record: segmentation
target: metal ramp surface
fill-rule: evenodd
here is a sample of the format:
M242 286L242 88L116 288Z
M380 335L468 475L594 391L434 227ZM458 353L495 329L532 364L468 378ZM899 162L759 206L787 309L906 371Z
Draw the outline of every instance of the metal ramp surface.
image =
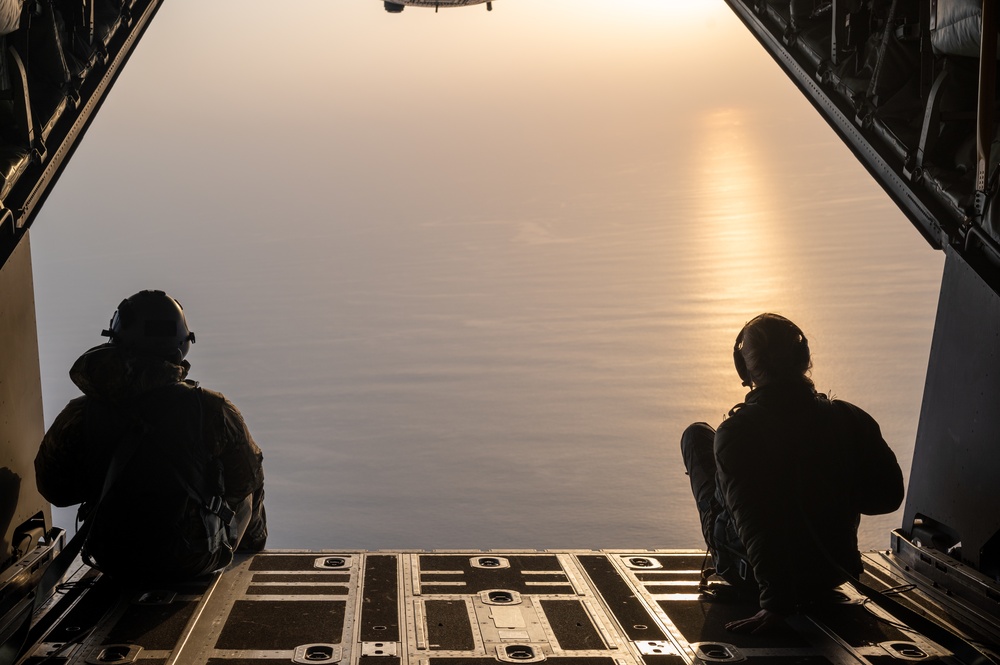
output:
M818 664L841 663L960 662L950 652L869 603L850 587L843 587L843 602L811 615L795 616L786 632L764 636L727 633L724 623L756 613L756 603L722 602L700 594L698 584L705 553L691 550L549 551L270 551L239 560L221 575L196 583L164 588L121 589L85 566L80 566L35 620L42 635L22 663L272 665L276 663L337 663L341 665L486 665L545 662L554 665L665 665L726 662ZM886 588L904 584L897 561L887 552L866 554L869 584Z

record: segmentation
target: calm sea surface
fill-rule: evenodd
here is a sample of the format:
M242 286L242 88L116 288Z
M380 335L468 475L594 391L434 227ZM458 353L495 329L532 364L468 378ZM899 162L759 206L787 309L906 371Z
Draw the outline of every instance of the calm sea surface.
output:
M386 14L377 0L299 0L291 4L244 0L167 1L31 231L47 425L76 391L65 374L77 355L95 343L120 299L144 288L163 288L183 302L198 340L191 353L192 376L238 404L265 453L271 546L280 548L701 547L696 515L676 447L682 429L695 419L717 424L743 393L731 364L732 339L744 322L761 311L779 311L801 324L811 341L817 387L870 410L908 472L944 257L932 251L721 2L649 0L496 0L494 7ZM864 522L863 546L884 547L898 514Z

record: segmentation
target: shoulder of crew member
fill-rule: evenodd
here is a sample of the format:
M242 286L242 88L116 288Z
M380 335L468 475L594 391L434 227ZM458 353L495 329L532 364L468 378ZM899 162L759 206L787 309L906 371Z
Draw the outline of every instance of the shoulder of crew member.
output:
M752 447L759 434L765 415L761 406L756 404L741 403L733 407L717 429L714 444L716 456L725 455L730 452L735 452L748 446Z
M846 441L854 448L849 452L853 456L856 485L856 499L859 511L866 515L884 514L896 510L902 502L904 495L904 486L902 472L895 455L884 439L877 421L867 412L853 404L840 400L833 400L832 404L842 422L846 423L847 432Z
M201 388L205 408L206 426L210 429L214 439L222 445L248 446L259 454L259 449L250 434L245 421L241 413L235 405L221 393L209 389Z
M85 413L88 397L82 396L70 401L54 421L44 436L34 461L37 488L44 498L60 508L88 501L92 482L87 471L93 467L95 454L85 428Z

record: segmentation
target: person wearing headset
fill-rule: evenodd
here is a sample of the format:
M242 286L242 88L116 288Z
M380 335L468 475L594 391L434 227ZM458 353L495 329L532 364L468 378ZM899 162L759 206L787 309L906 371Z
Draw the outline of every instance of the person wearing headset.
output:
M186 379L191 364L184 358L195 339L180 303L162 291L145 290L121 301L107 330L101 332L111 340L87 351L74 363L69 376L84 394L68 403L46 433L35 460L36 482L40 493L57 507L81 504L77 538L85 558L107 575L128 582L187 580L224 567L232 560L234 550L261 551L267 538L261 451L252 438L240 412L224 396Z
M702 530L717 573L737 591L758 597L760 610L752 617L728 623L726 628L735 632L762 632L782 625L784 617L832 597L834 588L860 574L862 569L857 534L861 514L884 514L896 510L903 500L903 474L876 421L858 406L817 393L808 375L812 365L807 338L793 322L777 314L764 313L749 321L738 334L733 351L734 363L744 386L751 388L743 403L734 406L717 431L704 422L687 427L681 438L681 452L700 514Z

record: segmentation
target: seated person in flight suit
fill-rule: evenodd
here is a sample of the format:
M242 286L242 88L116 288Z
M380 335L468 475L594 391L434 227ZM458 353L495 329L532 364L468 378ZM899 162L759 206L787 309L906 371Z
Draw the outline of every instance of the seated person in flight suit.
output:
M734 345L734 361L743 385L751 388L743 403L736 405L716 431L703 422L688 426L681 439L682 454L701 517L702 530L718 574L733 586L758 597L760 610L754 617L729 623L726 628L738 632L758 632L783 624L783 617L830 597L834 588L862 572L857 536L861 514L884 514L898 509L903 497L903 475L875 420L859 407L818 393L807 375L812 365L807 338L795 324L780 315L765 313L745 324Z
M261 451L251 437L239 410L222 395L185 379L191 366L184 358L194 339L180 304L162 291L142 291L121 302L104 334L111 341L86 351L73 365L69 376L84 394L68 403L47 432L34 462L39 492L56 506L80 505L84 556L107 575L128 581L171 581L192 578L227 566L235 550L260 551L267 540Z

